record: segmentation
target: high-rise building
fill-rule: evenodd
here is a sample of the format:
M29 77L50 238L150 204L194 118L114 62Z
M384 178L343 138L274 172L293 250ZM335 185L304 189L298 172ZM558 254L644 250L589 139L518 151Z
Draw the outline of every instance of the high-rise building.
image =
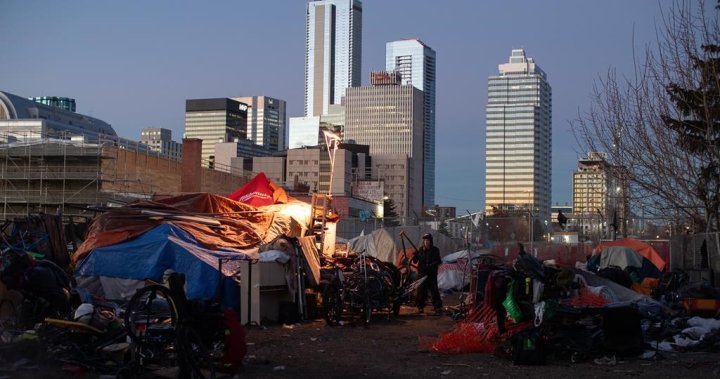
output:
M284 150L286 148L284 138L286 126L286 101L265 96L249 96L247 97L237 97L232 99L248 105L247 116L247 138L256 144L264 147L272 151Z
M423 171L423 205L427 208L433 207L435 203L435 107L436 69L436 52L418 39L407 39L386 43L386 71L399 71L402 85L411 85L424 92L423 120L424 124L423 147L424 156Z
M586 157L578 160L578 168L573 174L573 213L580 228L581 235L597 238L613 237L612 232L624 232L627 220L627 208L628 188L625 179L625 171L622 167L610 165L607 161L607 154L600 152L589 152Z
M185 138L197 138L202 140L202 149L201 158L205 168L213 165L215 144L225 142L236 142L242 139L247 139L247 113L248 105L228 98L212 98L210 99L194 99L186 100L185 127Z
M423 163L423 134L424 96L422 91L410 85L401 85L399 75L395 72L383 72L371 72L371 86L348 88L345 103L345 123L344 140L369 146L369 153L373 160L373 168L377 170L375 174L378 179L385 180L385 190L395 203L399 205L398 214L403 217L410 216L414 211L419 215L422 209ZM393 161L381 167L377 164L381 161L390 161L389 156L393 156ZM403 180L389 184L392 180L402 176Z
M305 76L305 116L319 116L328 112L328 105L333 104L339 104L348 87L359 86L361 81L361 46L362 24L362 3L358 0L325 0L309 2L307 6L306 19L306 53Z
M162 128L143 128L141 134L140 143L150 146L150 149L172 159L179 160L182 156L182 144L176 142L172 140L172 132L170 129Z
M538 220L548 220L550 215L551 195L551 176L552 96L546 73L537 66L533 59L526 57L524 49L513 49L508 63L498 65L499 75L489 77L486 115L486 211L491 212L495 209L509 211L516 210L533 210L533 216Z

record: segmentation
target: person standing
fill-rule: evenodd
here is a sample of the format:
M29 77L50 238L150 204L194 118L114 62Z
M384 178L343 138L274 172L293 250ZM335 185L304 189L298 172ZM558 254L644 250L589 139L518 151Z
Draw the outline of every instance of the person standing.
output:
M435 312L438 316L442 311L442 301L440 297L437 280L438 268L441 262L439 249L433 245L433 236L429 233L422 236L422 245L412 260L418 264L418 273L420 277L426 276L426 278L420 285L418 291L417 303L418 313L423 313L428 294L430 293Z

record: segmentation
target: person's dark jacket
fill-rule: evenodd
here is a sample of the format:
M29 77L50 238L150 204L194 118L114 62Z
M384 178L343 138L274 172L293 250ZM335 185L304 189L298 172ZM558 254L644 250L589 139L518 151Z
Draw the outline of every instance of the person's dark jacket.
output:
M438 268L441 263L440 253L438 248L432 245L428 250L423 247L420 248L414 258L417 262L418 266L418 274L421 276L427 275L430 276L437 276Z

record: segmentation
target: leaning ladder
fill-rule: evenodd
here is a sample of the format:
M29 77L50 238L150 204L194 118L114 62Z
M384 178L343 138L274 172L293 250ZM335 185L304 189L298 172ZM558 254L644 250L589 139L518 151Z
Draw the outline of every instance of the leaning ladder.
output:
M327 213L330 208L331 196L329 195L315 193L312 195L311 210L311 221L309 227L309 233L315 236L315 243L319 253L322 256L324 252L324 245L327 217Z

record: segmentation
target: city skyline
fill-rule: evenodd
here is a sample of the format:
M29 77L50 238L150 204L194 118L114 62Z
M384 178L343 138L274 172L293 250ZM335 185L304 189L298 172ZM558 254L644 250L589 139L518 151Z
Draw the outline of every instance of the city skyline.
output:
M122 137L139 139L141 129L150 126L172 129L176 138L182 136L185 99L263 95L287 101L289 118L303 115L303 80L306 2L286 1L259 4L251 3L218 2L211 5L160 1L149 4L119 4L28 2L10 0L0 5L0 43L7 47L0 59L0 89L22 96L57 96L77 99L77 111L109 122ZM567 122L587 109L593 82L614 66L623 75L632 76L632 53L654 39L653 22L659 15L657 3L628 3L621 1L565 5L557 10L532 2L454 2L455 11L445 16L433 11L435 4L411 1L383 2L364 0L363 5L362 80L365 85L369 72L384 68L386 42L407 38L418 38L437 51L436 200L437 204L458 207L458 212L483 210L484 200L485 114L487 79L512 48L523 48L541 64L553 86L553 203L571 203L572 174L579 158L587 154L576 145Z

